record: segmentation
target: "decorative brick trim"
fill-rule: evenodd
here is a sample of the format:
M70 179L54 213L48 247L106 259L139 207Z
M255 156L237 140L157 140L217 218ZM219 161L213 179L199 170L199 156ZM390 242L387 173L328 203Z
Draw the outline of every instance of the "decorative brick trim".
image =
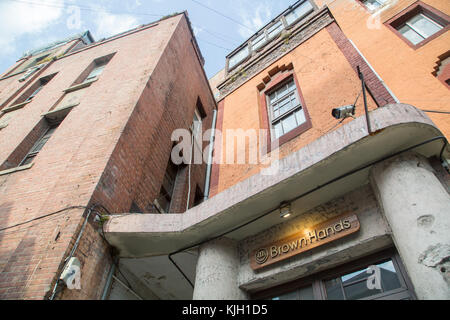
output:
M387 104L397 103L395 100L376 75L353 46L338 25L334 22L326 27L326 28L330 35L346 58L353 69L357 74L357 66L360 66L361 72L363 73L367 89L379 108Z
M222 155L222 141L216 144L217 136L214 142L213 161L212 167L211 174L209 197L210 198L218 193L218 192L220 165L217 161L217 159L220 159ZM221 132L223 128L225 102L223 100L218 103L217 113L217 117L216 130Z

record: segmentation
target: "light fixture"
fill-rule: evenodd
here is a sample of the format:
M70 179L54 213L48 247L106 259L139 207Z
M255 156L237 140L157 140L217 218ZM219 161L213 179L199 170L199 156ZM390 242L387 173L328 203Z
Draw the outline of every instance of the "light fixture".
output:
M291 204L286 202L282 202L280 205L280 217L284 219L290 217L292 214L291 208Z

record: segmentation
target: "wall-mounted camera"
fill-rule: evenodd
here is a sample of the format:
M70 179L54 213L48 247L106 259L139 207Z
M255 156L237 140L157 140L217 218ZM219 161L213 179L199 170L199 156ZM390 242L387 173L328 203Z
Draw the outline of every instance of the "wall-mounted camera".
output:
M332 111L332 116L336 118L337 119L344 119L348 117L353 117L354 119L355 111L355 105L349 105L341 107L338 108L334 108Z

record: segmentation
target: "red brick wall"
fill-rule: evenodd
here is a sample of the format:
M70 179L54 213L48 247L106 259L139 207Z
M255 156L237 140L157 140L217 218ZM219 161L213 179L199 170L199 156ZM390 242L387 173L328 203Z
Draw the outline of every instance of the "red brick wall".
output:
M196 102L199 95L208 114L203 123L207 129L211 124L211 113L214 103L208 84L190 41L191 37L184 16L180 15L161 21L157 25L103 44L92 46L53 62L39 77L58 73L25 108L13 111L9 125L0 131L0 163L4 163L27 138L48 110L60 99L64 92L95 59L116 52L98 80L85 90L81 103L69 113L35 159L33 168L0 177L0 229L35 219L69 206L89 206L95 203L102 204L114 213L123 213L128 211L132 201L136 200L140 206L152 200L160 186L170 153L170 133L174 128L190 126ZM42 299L49 295L82 225L86 209L74 209L0 232L0 299ZM71 299L96 299L101 296L106 275L110 268L109 249L96 230L98 226L90 222L75 253L82 263L82 290L78 292L65 290L61 297ZM193 169L193 193L197 182L203 184L205 165Z

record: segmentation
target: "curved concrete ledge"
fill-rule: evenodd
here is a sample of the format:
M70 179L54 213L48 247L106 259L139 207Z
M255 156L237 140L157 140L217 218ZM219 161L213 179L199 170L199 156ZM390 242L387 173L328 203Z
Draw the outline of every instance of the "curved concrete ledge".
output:
M372 129L375 133L368 137L365 117L361 117L321 137L303 148L278 161L280 171L275 175L266 175L261 172L220 193L214 197L182 214L155 215L151 214L137 214L113 216L104 226L105 236L111 244L119 249L122 257L138 258L166 254L211 238L259 216L271 208L275 210L282 201L294 198L345 173L431 138L442 135L432 122L424 113L412 106L403 104L392 104L370 112ZM336 186L317 191L302 199L301 207L304 212L322 203L347 193L368 181L368 169L351 177ZM270 226L281 222L277 213L229 236L239 240L245 238ZM415 150L426 156L438 155L442 147L442 141L437 141Z

